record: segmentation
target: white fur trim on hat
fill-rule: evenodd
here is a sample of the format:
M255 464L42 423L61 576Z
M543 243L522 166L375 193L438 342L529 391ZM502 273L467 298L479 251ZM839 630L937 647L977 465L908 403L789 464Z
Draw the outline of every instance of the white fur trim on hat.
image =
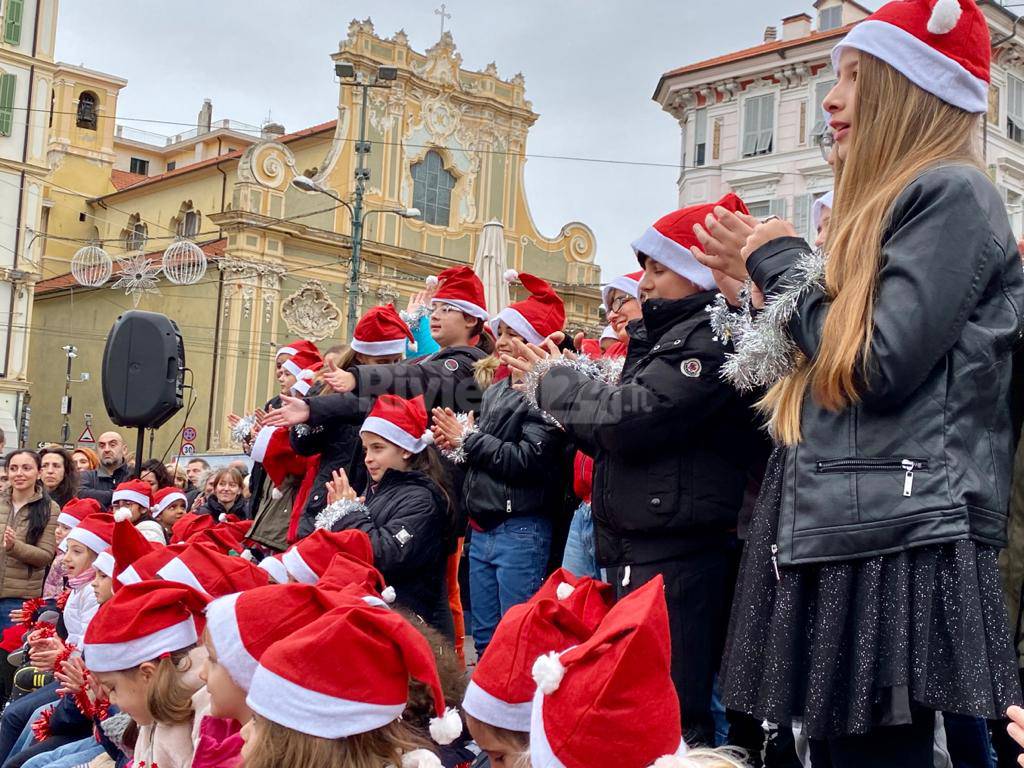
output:
M285 552L281 557L281 561L285 568L288 575L295 579L298 583L315 584L319 581L319 577L308 565L301 556L296 548L294 547Z
M77 541L95 553L98 554L105 551L110 548L110 543L104 540L96 534L79 526L72 529L67 535L65 541Z
M433 435L429 430L418 438L413 436L388 420L370 415L363 423L359 433L368 432L377 435L416 455L426 449L430 443L425 435Z
M82 521L69 513L61 512L57 519L57 523L64 525L69 528L74 528Z
M946 34L953 30L960 19L962 14L962 9L959 0L937 0L932 10L927 27L928 32L937 35Z
M241 593L236 593L219 598L210 603L206 608L207 630L216 653L218 663L224 666L233 681L244 690L249 690L259 662L246 649L240 634L237 620L236 605Z
M535 660L531 672L533 678L538 686L538 690L548 695L554 693L559 687L566 671L559 659L559 652L550 652L540 656Z
M261 568L270 574L274 581L280 584L287 583L289 574L287 569L279 558L271 556L267 556L256 566Z
M975 76L960 64L905 30L885 21L870 19L858 24L831 50L833 68L838 71L839 59L843 48L852 48L875 56L895 68L917 86L950 104L972 113L985 113L988 109L989 83Z
M136 503L143 507L144 509L148 509L151 502L148 497L136 491L126 490L119 491L115 490L112 497L112 504L121 501L126 501Z
M402 754L401 759L401 768L443 768L443 764L436 754L429 750L420 748Z
M489 320L489 314L486 309L467 301L456 299L444 298L438 299L436 298L432 300L431 304L440 303L452 306L469 315L485 321Z
M282 363L281 367L289 373L297 378L301 376L303 369L299 368L299 366L290 359Z
M93 563L93 567L108 577L113 577L115 562L113 557L108 550L98 554Z
M531 768L566 768L558 758L551 747L544 729L543 710L545 699L543 692L538 689L535 693L531 706L530 737L529 744Z
M601 288L602 301L607 309L610 309L609 302L610 304L609 295L612 290L619 290L635 298L639 298L639 281L633 279L626 275L621 275L614 278Z
M429 722L429 733L434 742L440 745L449 745L462 734L463 728L462 720L456 708L447 707L442 716L431 718Z
M600 337L600 341L608 340L612 340L619 341L620 339L619 335L615 332L614 328L610 324L603 329Z
M184 502L187 506L187 499L186 494L179 492L169 494L154 505L151 511L152 517L158 517L169 507L176 502Z
M279 348L276 353L275 358L284 355L294 355L298 353L298 350L294 348L289 346L284 346L286 347Z
M522 732L530 732L531 705L530 701L518 703L507 702L492 695L470 679L463 700L463 710L476 719L495 727Z
M311 383L305 379L297 378L295 384L293 384L291 388L293 393L302 397L307 396L311 388Z
M399 718L405 708L405 702L393 705L374 704L338 698L293 682L259 665L254 675L246 701L248 707L256 713L278 724L306 734L329 739L343 738L372 731L385 726Z
M135 569L133 565L128 565L117 577L118 581L125 586L141 582L142 578Z
M262 427L259 431L252 445L250 456L254 462L262 463L266 456L266 452L269 446L270 441L277 427Z
M136 639L124 642L114 643L86 644L84 648L84 655L87 666L92 672L112 672L132 669L147 661L153 661L162 654L181 650L197 643L198 636L193 618L189 617L183 621Z
M405 353L406 348L407 338L403 336L402 338L390 340L376 341L365 341L354 338L350 345L351 349L362 354L376 356L385 356Z
M831 210L833 207L833 201L834 195L833 191L830 191L815 200L812 205L812 211L811 216L814 229L817 232L821 227L821 222L825 209Z
M703 290L709 290L716 285L712 272L695 258L690 250L664 235L653 227L649 227L642 236L631 244L635 253L642 253L677 274L693 283Z
M175 557L157 571L158 577L167 581L183 584L192 587L198 591L205 595L209 595L195 575L185 564L179 557Z
M538 333L524 316L517 310L512 307L508 306L492 319L489 324L497 337L499 333L499 323L503 322L526 341L533 344L538 345L542 343L545 337Z

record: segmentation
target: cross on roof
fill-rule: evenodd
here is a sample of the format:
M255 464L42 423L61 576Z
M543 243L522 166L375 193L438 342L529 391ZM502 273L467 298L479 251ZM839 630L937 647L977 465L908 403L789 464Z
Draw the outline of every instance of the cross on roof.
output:
M434 14L441 17L441 35L443 36L445 29L445 23L446 19L452 18L451 14L446 12L446 4L442 3L439 9L434 9Z

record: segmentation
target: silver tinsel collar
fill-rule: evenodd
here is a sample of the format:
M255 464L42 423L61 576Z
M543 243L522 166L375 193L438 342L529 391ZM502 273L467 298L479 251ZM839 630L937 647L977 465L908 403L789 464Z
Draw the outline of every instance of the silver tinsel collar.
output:
M442 450L441 452L444 457L457 464L465 464L467 457L464 446L466 439L472 434L479 432L479 428L475 424L471 427L469 425L467 413L457 413L456 418L462 427L457 446L451 450Z
M252 413L241 418L237 424L231 430L231 438L233 442L242 443L248 441L251 437L252 431L257 422L257 417Z
M341 499L328 505L318 513L315 519L315 528L330 530L334 524L350 513L367 513L366 505L358 500Z
M418 324L420 320L430 314L430 307L427 305L419 305L411 312L402 309L399 313L400 318L411 328Z
M563 425L553 416L540 407L537 396L540 382L544 375L554 367L568 367L579 372L592 380L610 383L609 378L614 370L613 366L602 364L602 360L595 360L581 354L575 359L564 357L542 359L524 376L522 384L522 392L525 399L532 407L540 411L544 419L560 429L564 429Z
M707 308L715 337L725 345L732 343L736 352L727 354L721 372L723 377L741 391L770 387L791 373L796 367L799 349L789 334L787 326L796 313L801 299L811 289L823 290L826 258L821 250L802 252L797 258L780 291L768 298L764 309L754 315L751 311L749 283L742 296L743 304L738 312L728 306L723 296L719 295L713 305Z

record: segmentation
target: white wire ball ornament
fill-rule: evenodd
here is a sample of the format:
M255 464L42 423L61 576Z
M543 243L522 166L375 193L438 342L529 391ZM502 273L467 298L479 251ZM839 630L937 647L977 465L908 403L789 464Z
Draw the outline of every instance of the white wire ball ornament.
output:
M113 269L113 262L111 257L103 248L96 244L91 244L79 249L71 259L71 272L76 281L82 286L91 287L100 287L111 277Z
M162 267L164 274L169 281L178 285L193 285L203 278L207 269L207 257L201 248L190 240L180 238L175 240L164 252L162 260Z

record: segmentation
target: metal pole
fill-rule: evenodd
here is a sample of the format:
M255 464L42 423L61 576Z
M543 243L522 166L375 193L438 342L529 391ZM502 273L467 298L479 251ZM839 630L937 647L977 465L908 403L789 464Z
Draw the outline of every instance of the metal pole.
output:
M351 271L348 298L347 331L350 338L354 332L359 313L359 288L358 284L363 234L363 198L365 186L365 157L371 149L365 139L369 85L365 82L357 85L362 89L359 140L356 145L357 159L357 168L355 174L354 204L352 214L352 228Z
M61 408L64 418L61 430L61 440L64 445L69 442L70 434L70 425L69 421L70 409L70 389L72 365L77 349L73 346L65 346L64 350L67 356L65 387L64 397L62 401Z

